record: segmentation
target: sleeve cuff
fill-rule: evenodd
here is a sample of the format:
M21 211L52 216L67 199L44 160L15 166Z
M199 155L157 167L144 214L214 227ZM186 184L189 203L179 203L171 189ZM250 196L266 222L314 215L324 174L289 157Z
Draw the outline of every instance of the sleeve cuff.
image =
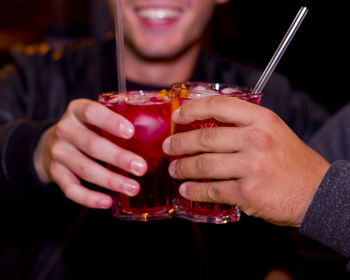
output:
M346 161L337 161L332 164L320 185L307 212L299 230L300 233L319 242L324 245L331 248L346 257L350 259L350 162Z

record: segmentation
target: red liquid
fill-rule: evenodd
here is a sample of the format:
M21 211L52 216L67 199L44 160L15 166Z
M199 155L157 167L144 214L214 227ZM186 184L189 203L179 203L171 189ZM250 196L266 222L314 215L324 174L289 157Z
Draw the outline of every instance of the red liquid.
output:
M240 209L235 206L223 204L208 203L192 201L185 199L178 193L178 189L183 180L173 180L174 182L175 192L177 193L175 203L175 211L177 216L183 218L198 222L203 222L218 223L218 224L237 221L240 219ZM175 124L174 133L183 132L206 127L229 126L234 126L234 124L230 124L219 122L214 119L198 121L196 121L190 124L182 125ZM240 98L259 105L261 101L261 95L255 96L249 96L249 95L239 91L229 94L222 93L219 89L216 93ZM178 91L176 92L171 92L173 106L176 104L173 110L178 106L191 99L192 98L184 97L189 93L182 94ZM207 180L193 180L201 182L211 181L206 179ZM196 83L205 86L205 83ZM185 89L191 93L191 89Z
M168 174L169 158L162 150L162 143L166 137L170 136L170 125L171 107L170 102L166 102L162 99L154 97L144 102L126 102L121 100L116 102L100 102L104 104L114 111L122 115L134 124L135 128L135 134L133 138L126 140L111 135L104 132L104 136L118 145L139 155L147 161L148 165L148 171L144 176L138 177L128 173L113 166L108 166L111 170L134 179L140 183L141 189L139 194L135 197L129 197L120 193L113 193L114 204L113 205L113 215L119 218L130 220L145 220L170 218L173 210L172 201L172 189L170 176Z
M203 222L207 222L209 221L214 223L231 222L238 221L240 217L240 210L235 206L223 204L207 203L203 202L191 201L184 198L181 195L177 194L175 203L176 207L175 208L177 213L182 217L184 216L191 220L200 222L203 218ZM209 120L197 121L187 125L175 125L175 133L196 129L207 127L228 126L234 126L231 124L224 124L212 119ZM174 180L175 189L178 190L180 184L184 182L183 180ZM193 181L202 182L209 181L211 180L205 179L200 180L191 180Z

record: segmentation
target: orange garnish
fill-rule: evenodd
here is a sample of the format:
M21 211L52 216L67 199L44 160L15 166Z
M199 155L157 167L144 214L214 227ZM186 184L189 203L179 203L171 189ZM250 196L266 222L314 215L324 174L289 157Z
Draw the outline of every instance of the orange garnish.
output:
M179 97L182 98L187 98L188 96L188 91L186 86L183 82L180 86L181 90L180 91Z
M162 89L157 95L157 98L162 98L167 96L167 90L166 89Z

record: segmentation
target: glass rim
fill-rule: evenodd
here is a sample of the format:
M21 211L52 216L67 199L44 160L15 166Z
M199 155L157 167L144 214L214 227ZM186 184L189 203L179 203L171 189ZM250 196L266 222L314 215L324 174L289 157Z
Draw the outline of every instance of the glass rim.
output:
M163 93L162 90L132 90L121 93L117 91L108 91L99 93L97 98L98 102L106 104L119 102L122 101L126 102L137 101L147 101L147 100L154 104L159 103L170 101L170 99L168 95L168 90L164 89ZM155 98L155 100L151 99Z
M261 92L256 93L252 93L253 89L252 87L241 86L234 84L227 83L211 82L195 82L197 81L192 82L188 81L189 82L179 83L175 83L171 85L170 90L175 90L177 91L182 90L186 90L191 92L194 93L202 94L204 90L200 89L199 90L195 89L189 87L196 85L201 86L199 85L207 86L211 89L218 92L223 89L226 88L231 88L238 91L239 92L219 93L221 94L228 95L233 94L238 97L241 96L245 96L249 95L251 97L257 96L256 97L262 96L263 93Z
M160 90L128 90L128 91L121 93L117 91L109 91L101 92L97 95L100 96L104 97L121 96L132 96L136 95L139 96L153 95L154 93L158 94L162 91Z

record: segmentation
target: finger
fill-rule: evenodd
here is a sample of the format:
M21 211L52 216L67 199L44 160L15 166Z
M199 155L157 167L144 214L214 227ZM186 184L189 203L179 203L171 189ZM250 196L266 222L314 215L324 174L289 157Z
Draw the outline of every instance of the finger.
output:
M243 128L233 127L213 127L211 128L205 128L192 130L187 132L177 133L167 138L163 143L163 151L168 154L171 155L194 154L202 152L227 153L236 152L241 149L244 143L242 137Z
M238 98L219 95L221 96L212 96L191 100L183 104L180 108L173 112L172 119L175 122L181 124L187 124L197 120L203 120L213 118L221 122L232 123L242 126L248 125L254 121L260 113L267 109L260 106Z
M120 192L125 194L129 196L135 196L139 191L140 187L138 182L134 180L121 175L111 171L94 161L73 147L68 144L59 144L64 147L56 147L54 151L54 156L55 160L59 162L80 178L85 180L96 185L103 187L110 190Z
M118 167L137 176L141 176L145 174L147 170L147 162L141 157L116 145L112 142L103 137L96 134L85 126L81 124L76 124L73 130L71 125L62 125L57 127L57 134L66 141L70 143L78 149L91 157Z
M208 202L219 203L233 205L242 206L242 200L239 188L239 182L234 180L227 181L216 181L200 183L196 182L186 182L181 185L179 189L179 192L184 198L195 201Z
M240 153L226 154L206 153L202 154L183 158L172 161L169 166L169 173L173 178L180 179L232 179L241 178L244 173L244 166L242 166L242 156Z
M70 103L69 108L78 119L82 122L88 123L97 127L114 135L125 138L131 138L134 134L135 131L132 123L122 116L114 112L110 109L103 105L93 101L85 99L79 99Z
M67 198L77 203L85 206L91 208L106 209L110 208L112 204L112 200L110 196L106 194L88 189L82 186L78 178L68 169L63 165L57 162L52 164L53 173L53 178L59 186Z

